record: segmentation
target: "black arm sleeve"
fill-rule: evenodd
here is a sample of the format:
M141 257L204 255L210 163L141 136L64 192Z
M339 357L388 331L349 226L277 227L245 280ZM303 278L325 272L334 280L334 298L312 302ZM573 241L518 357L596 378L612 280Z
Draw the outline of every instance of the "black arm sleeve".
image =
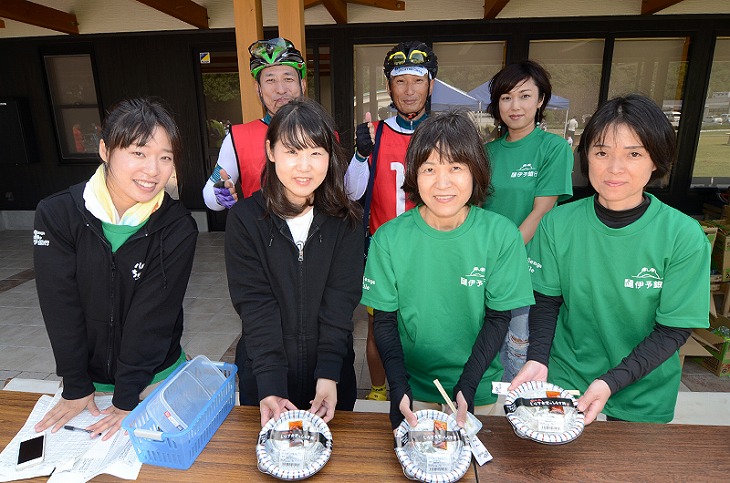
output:
M527 354L527 360L533 360L547 366L548 364L550 353L560 308L563 302L563 296L548 296L535 291L534 295L536 303L530 310L529 317L529 344Z
M621 361L621 363L599 378L606 382L613 394L639 380L658 367L680 348L687 341L693 329L670 327L655 323L653 331L633 349L631 353Z
M473 346L471 354L465 365L459 380L453 390L453 399L461 391L466 399L469 411L474 412L474 399L477 388L485 371L498 353L506 335L511 318L511 310L497 311L486 307L484 322Z
M387 312L374 310L374 316L373 329L376 342L386 373L390 386L390 396L391 400L390 411L391 428L395 429L403 419L399 406L403 396L407 395L412 404L413 399L411 389L408 381L409 377L406 368L397 323L397 312Z

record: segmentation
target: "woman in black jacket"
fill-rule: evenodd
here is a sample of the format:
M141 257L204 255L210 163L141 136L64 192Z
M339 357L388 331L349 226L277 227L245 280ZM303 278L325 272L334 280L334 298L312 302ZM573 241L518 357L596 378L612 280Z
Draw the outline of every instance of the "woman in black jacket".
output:
M145 388L162 380L186 359L180 345L183 328L183 300L190 274L198 230L189 212L163 191L182 152L179 131L171 115L158 102L147 99L124 100L113 107L103 123L99 151L103 162L89 181L78 184L43 200L37 205L33 236L36 282L40 305L56 362L57 374L63 378L62 398L35 427L38 432L53 426L53 433L85 409L105 416L88 428L95 433L105 432L106 440L119 429L123 418L137 405ZM99 411L93 399L96 391L113 393L112 406Z
M227 220L225 251L229 289L233 305L242 319L243 333L237 347L236 362L239 371L241 404L260 406L262 427L270 418L278 418L282 411L310 406L310 411L330 421L336 409L352 410L356 397L352 314L360 299L363 270L363 236L359 206L347 199L343 181L348 162L337 141L334 123L330 115L316 102L303 98L292 101L280 109L271 121L266 138L267 159L262 176L262 190L232 207Z

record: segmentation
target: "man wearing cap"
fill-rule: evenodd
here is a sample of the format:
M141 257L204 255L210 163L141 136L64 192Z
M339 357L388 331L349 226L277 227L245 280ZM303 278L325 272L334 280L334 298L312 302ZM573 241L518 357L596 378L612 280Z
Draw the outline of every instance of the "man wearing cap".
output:
M345 186L351 199L361 199L369 184L373 185L370 196L366 197L365 216L369 216L369 233L373 234L382 224L415 206L406 196L402 188L405 171L405 154L413 132L428 115L427 102L431 95L438 68L437 58L432 49L420 41L401 42L387 53L384 62L384 73L387 79L387 86L396 115L383 121L372 122L369 111L365 116L365 122L356 127L356 151L349 165L345 178ZM372 386L366 400L386 400L385 372L374 340L372 311L368 306L369 320L366 352ZM375 158L375 170L370 169Z
M265 160L265 138L269 122L279 108L295 98L303 96L306 90L306 65L301 54L290 41L282 38L277 38L270 40L260 40L249 46L250 60L250 71L257 83L257 92L266 111L264 118L232 126L230 132L223 141L215 168L203 189L203 196L206 206L213 211L221 211L227 208L231 208L238 198L235 185L240 178L243 197L247 197L260 188L260 176Z

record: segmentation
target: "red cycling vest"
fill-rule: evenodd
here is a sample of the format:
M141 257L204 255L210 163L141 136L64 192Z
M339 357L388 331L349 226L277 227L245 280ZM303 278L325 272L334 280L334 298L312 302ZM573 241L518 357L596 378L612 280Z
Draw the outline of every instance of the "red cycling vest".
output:
M407 199L402 187L405 175L405 156L412 134L396 132L385 122L379 142L374 185L371 206L369 227L372 235L381 225L415 206L413 202ZM376 130L378 123L383 121L373 123Z
M239 177L242 189L242 193L244 197L248 197L260 189L261 174L266 160L265 147L265 141L268 125L259 119L246 123L231 126L231 135L239 169Z

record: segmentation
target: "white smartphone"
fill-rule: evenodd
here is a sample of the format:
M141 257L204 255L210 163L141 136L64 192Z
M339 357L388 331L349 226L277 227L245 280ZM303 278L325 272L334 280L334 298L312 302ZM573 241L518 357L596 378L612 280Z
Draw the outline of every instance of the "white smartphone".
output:
M22 470L41 463L44 459L45 453L45 433L35 437L21 442L19 448L18 458L16 468L18 470Z

